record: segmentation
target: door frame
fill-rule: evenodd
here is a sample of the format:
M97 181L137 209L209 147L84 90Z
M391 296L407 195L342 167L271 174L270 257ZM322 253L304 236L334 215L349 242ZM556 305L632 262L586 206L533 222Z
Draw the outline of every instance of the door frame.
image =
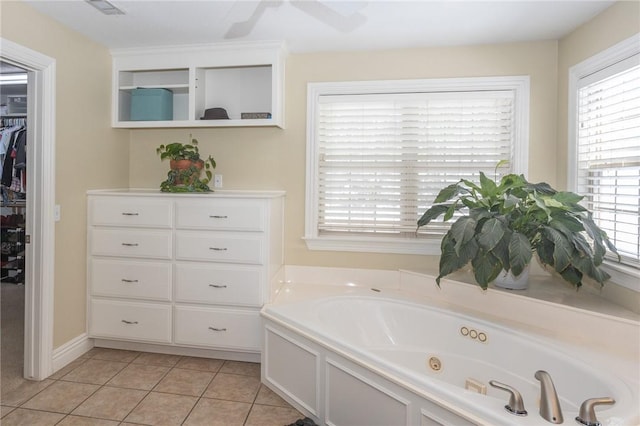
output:
M25 285L24 378L41 381L53 373L53 329L55 229L55 111L56 63L55 59L6 39L0 37L0 56L3 60L26 69L28 73L28 102L27 165L27 181L28 187L27 194L26 231L32 242L26 245Z

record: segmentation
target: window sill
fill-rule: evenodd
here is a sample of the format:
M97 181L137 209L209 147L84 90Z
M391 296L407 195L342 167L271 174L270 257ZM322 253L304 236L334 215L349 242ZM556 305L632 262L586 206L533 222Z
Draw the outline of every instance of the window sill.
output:
M440 239L417 239L362 237L358 238L354 237L326 236L320 237L312 236L303 238L309 250L324 251L357 252L396 254L431 255L440 256ZM605 261L604 268L611 276L611 282L636 292L640 292L640 270L624 265L609 261Z
M321 237L313 236L303 238L309 250L353 252L362 252L396 254L440 255L440 239L405 239L401 238L365 237L356 238L355 237L325 236Z
M632 267L615 262L605 260L604 264L602 265L605 271L611 275L611 282L636 292L640 292L640 270L636 269Z

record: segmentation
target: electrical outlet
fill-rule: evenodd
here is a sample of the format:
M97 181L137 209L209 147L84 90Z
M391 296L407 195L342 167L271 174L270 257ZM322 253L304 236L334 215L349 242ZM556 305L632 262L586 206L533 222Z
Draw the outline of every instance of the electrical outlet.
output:
M214 187L217 188L222 188L223 186L223 178L221 174L215 174L214 177Z

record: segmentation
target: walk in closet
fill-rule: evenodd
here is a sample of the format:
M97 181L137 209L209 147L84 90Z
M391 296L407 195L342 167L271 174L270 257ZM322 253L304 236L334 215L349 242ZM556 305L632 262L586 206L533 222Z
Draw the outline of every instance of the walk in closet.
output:
M0 75L0 169L1 215L0 219L1 233L1 243L0 250L1 256L0 277L1 281L17 284L24 284L25 221L26 195L27 188L26 175L27 166L26 155L27 88L26 71L3 62Z
M26 141L27 123L27 74L25 70L0 60L0 240L1 304L0 308L1 320L1 366L2 396L23 382L25 299L25 230L27 183Z

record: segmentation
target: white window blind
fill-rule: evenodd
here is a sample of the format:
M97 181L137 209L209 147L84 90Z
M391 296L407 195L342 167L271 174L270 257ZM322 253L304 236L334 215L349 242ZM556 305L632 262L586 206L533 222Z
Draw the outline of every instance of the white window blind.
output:
M417 220L431 204L442 188L463 178L477 180L480 170L493 177L495 167L499 160L514 158L514 92L510 90L479 90L474 91L419 93L398 93L320 96L317 108L316 138L317 150L317 221L318 235L353 234L415 238ZM442 237L449 225L438 221L421 230L422 235Z
M578 125L577 134L577 192L585 196L585 207L593 212L595 221L608 235L622 256L623 263L640 268L640 68L638 54L628 59L583 79L578 89L577 110Z

